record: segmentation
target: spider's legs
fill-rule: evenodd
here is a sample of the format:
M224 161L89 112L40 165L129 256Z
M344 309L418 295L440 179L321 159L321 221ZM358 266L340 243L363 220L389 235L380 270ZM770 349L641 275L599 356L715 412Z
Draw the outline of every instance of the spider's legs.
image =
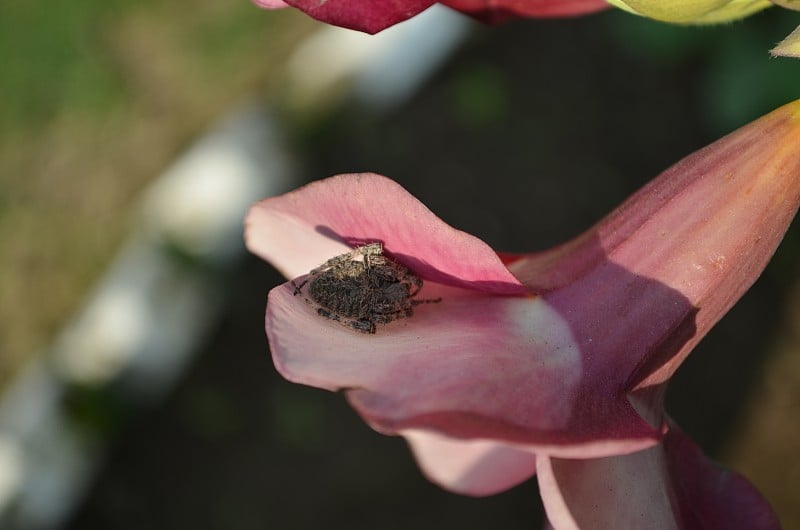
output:
M356 330L364 333L375 334L376 330L375 322L368 319L358 319L350 322L351 327Z
M431 303L438 303L442 301L442 300L441 296L437 298L433 299L411 300L410 302L412 306Z
M370 267L377 264L385 263L386 259L382 256L383 250L382 244L379 242L375 242L357 248L353 251L363 256L363 260L366 266Z
M294 280L291 280L290 283L294 289L293 295L296 296L296 295L301 293L301 289L307 284L309 280L307 279L299 284L296 284Z
M412 297L416 295L422 287L423 283L421 278L410 274L408 280L410 284L409 289L409 297Z

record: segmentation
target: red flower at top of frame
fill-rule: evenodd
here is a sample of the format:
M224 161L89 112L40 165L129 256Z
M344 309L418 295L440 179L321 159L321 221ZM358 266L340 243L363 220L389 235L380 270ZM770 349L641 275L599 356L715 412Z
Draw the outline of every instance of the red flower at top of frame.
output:
M253 0L257 5L270 9L288 7L294 7L321 21L334 25L362 31L373 34L416 15L438 2L486 22L494 23L515 17L545 17L576 16L598 11L610 6L603 0L446 0L439 2L432 0L394 0L377 2L372 0L283 0Z

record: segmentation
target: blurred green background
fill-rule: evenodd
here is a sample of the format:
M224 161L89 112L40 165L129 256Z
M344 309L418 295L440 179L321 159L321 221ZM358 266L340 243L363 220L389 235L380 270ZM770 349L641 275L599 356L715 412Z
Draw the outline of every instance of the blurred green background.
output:
M7 384L25 362L46 347L108 264L131 226L131 209L139 191L231 105L253 96L276 107L304 164L302 177L309 180L347 171L370 170L394 177L448 222L505 251L536 251L576 235L648 180L685 155L800 94L800 62L768 57L767 50L800 23L798 15L774 9L737 23L708 28L666 26L615 11L572 20L519 21L491 29L475 25L465 46L405 105L388 113L371 112L345 101L319 101L305 108L289 107L284 80L286 57L302 39L321 25L294 11L264 12L243 1L201 0L190 4L168 0L138 2L79 0L67 4L6 1L0 4L0 316L0 383ZM267 290L282 280L270 268L250 257L232 281L224 319L180 386L157 408L129 414L112 429L117 438L107 465L69 526L74 529L291 528L537 528L541 514L534 482L490 499L464 499L440 491L421 477L400 441L369 432L337 396L288 384L274 374L263 335L263 303ZM669 411L711 455L747 474L775 506L786 528L800 527L795 493L800 487L800 467L791 456L800 446L795 417L798 411L797 284L800 235L793 229L762 280L693 353L670 390Z
M153 1L138 2L82 0L66 3L35 3L12 0L0 4L0 287L0 382L6 382L25 359L43 349L107 264L129 228L130 208L138 192L198 135L233 104L258 91L264 93L292 47L314 26L308 20L279 13L267 14L247 2L201 1L197 2Z

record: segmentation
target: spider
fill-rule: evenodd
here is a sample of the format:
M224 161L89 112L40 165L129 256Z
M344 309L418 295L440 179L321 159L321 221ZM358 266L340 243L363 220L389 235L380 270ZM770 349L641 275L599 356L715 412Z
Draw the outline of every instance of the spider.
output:
M356 248L349 252L330 259L310 272L307 278L298 285L293 279L290 284L294 287L294 295L302 294L306 302L316 309L317 314L363 333L376 334L376 324L385 324L399 319L412 317L415 305L440 302L442 298L414 300L424 282L407 268L384 255L381 243L370 243Z

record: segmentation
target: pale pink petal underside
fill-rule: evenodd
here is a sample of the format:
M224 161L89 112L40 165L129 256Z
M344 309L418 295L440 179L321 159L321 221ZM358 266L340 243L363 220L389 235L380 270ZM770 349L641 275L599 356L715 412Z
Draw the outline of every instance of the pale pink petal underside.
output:
M506 445L484 440L458 440L423 431L410 430L402 433L409 443L419 466L428 479L446 489L455 493L474 496L487 496L504 491L530 478L535 474L536 455L531 452L518 449Z
M586 529L599 530L615 530L621 528L712 530L722 529L775 530L779 525L772 510L760 494L742 477L711 462L689 438L675 428L665 436L662 443L643 451L622 456L585 460L566 460L539 455L537 468L540 490L549 521L558 530Z
M664 447L669 463L669 467L684 523L684 528L712 530L717 529L780 530L780 524L772 508L755 487L742 476L730 470L721 467L706 457L695 443L673 425L665 439Z
M643 528L651 530L661 530L681 528L674 512L666 460L661 444L649 449L627 455L595 459L580 459L570 460L540 455L537 461L539 487L548 519L556 530L609 530Z

